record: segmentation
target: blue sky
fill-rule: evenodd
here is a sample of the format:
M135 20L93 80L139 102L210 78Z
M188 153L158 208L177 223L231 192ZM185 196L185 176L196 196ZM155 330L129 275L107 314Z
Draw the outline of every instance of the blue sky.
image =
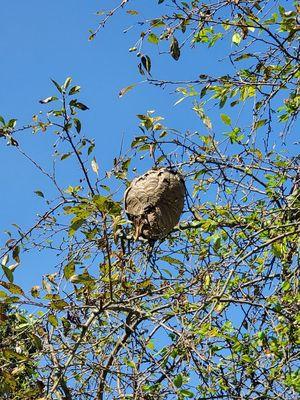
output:
M94 41L88 41L88 29L96 27L99 19L95 14L100 7L107 8L114 3L110 1L103 2L95 1L85 2L74 0L43 2L36 0L25 2L12 0L4 4L1 11L0 42L1 61L0 68L1 87L0 92L0 113L5 119L16 118L20 127L31 122L33 115L44 109L38 100L56 94L50 78L63 82L67 76L71 76L74 82L82 87L80 99L90 107L90 111L81 114L83 128L87 136L96 139L97 147L95 154L101 171L111 168L113 159L119 152L123 135L126 148L134 136L139 134L137 114L153 109L166 116L168 124L180 128L185 127L187 114L196 125L200 123L188 108L182 118L172 106L176 98L168 95L173 89L169 88L162 90L144 85L133 90L121 99L117 98L121 88L144 79L137 73L137 60L135 55L128 52L138 36L138 31L134 29L123 35L123 29L130 25L133 18L120 13L110 20ZM50 190L49 183L37 170L12 147L6 145L2 139L0 149L2 170L0 180L2 189L1 202L2 208L0 241L8 239L3 230L11 230L11 224L16 223L26 230L31 226L37 214L45 210L44 200L34 194L34 190L41 190L47 195ZM28 131L19 134L17 138L22 148L45 167L49 166L52 152L51 145L53 138L49 133L33 135ZM15 273L16 283L21 282L28 287L38 283L41 273L51 272L51 260L46 257L25 256L21 265ZM180 77L191 68L191 59L186 58L178 64L167 55L153 62L153 75L163 77ZM67 184L76 184L79 170L66 163L66 169L62 179ZM150 6L156 2L144 2L141 19L154 13ZM196 61L201 65L204 61L201 57ZM157 51L153 45L153 55Z
M138 38L139 29L132 29L124 35L123 30L132 24L133 17L121 12L110 20L94 41L88 41L88 29L96 27L99 19L95 14L98 9L106 9L117 3L112 1L53 0L49 2L37 0L21 1L11 0L2 5L1 11L0 40L1 61L0 68L0 113L5 119L12 118L18 119L18 127L30 123L33 115L44 109L38 100L56 94L50 78L63 82L67 76L72 76L73 82L83 87L79 99L90 107L89 111L81 114L84 132L91 138L95 138L97 146L95 154L101 171L111 168L113 159L119 152L123 135L126 148L135 135L139 135L137 114L142 114L149 110L155 109L157 114L165 116L167 125L180 129L204 129L203 125L190 108L184 104L172 106L178 97L170 93L175 89L169 86L163 90L155 87L142 85L129 92L124 98L119 99L118 94L121 88L144 79L138 74L136 56L128 52ZM2 214L1 212L0 236L1 242L6 236L2 233L6 229L10 229L11 223L17 223L25 229L30 227L37 213L42 213L45 209L44 201L33 193L37 190L50 191L49 182L37 172L33 166L12 147L8 147L2 139L0 149L1 163L2 167L0 177ZM216 62L227 44L223 42L208 51L203 47L191 50L187 48L179 62L174 61L168 54L157 58L157 47L147 47L147 53L153 57L152 77L171 79L191 79L209 71L218 74L224 73L225 61ZM50 147L53 140L49 133L33 135L28 131L19 134L17 138L22 148L45 166L49 166L52 151ZM39 266L42 258L26 257L16 274L16 279L29 286L36 284L41 272L49 272L47 265L51 265L51 260L43 258L43 267ZM153 16L158 9L155 1L144 1L141 7L134 7L138 2L132 3L132 8L142 9L139 20ZM77 184L78 169L74 169L71 163L66 163L66 168L61 179L67 184ZM221 123L216 115L216 125Z

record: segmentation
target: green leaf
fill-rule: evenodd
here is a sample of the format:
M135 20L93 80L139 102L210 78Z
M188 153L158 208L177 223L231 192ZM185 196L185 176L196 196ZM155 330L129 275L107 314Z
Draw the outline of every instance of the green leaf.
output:
M19 246L15 246L13 250L13 251L12 255L14 260L18 263L20 262L20 258L19 256L20 252L20 248Z
M61 160L64 160L71 156L71 155L70 151L69 153L66 153L61 156Z
M159 39L154 33L150 33L148 36L148 40L150 43L157 44L159 43Z
M174 378L173 382L176 387L179 388L182 386L183 382L183 378L181 374L179 374Z
M241 132L240 128L239 127L235 127L231 132L229 132L226 134L229 138L232 144L233 143L237 143L241 141L244 137L244 136Z
M34 191L35 194L40 197L44 198L44 195L42 191L38 190Z
M211 283L211 276L208 272L205 276L204 281L204 288L207 289L208 289Z
M134 10L127 10L126 13L130 15L138 15L139 14L138 11Z
M143 143L147 140L147 136L139 136L135 137L131 144L131 148L137 147L138 146L142 143ZM141 116L141 115L137 115L139 119Z
M291 287L291 285L289 281L285 281L283 282L282 283L282 290L285 291L289 291L289 290Z
M19 286L15 284L11 283L10 282L8 289L11 293L19 295L24 295L24 293L23 289Z
M154 350L155 347L154 344L153 340L149 340L149 341L146 346L148 349L153 350Z
M253 129L256 130L261 127L265 125L267 123L267 119L261 119L263 120L256 121L254 124Z
M52 78L51 80L56 87L59 92L62 93L63 93L62 87L54 80Z
M228 115L224 114L222 114L220 115L222 120L224 123L225 124L229 126L231 125L231 119Z
M166 25L162 19L154 19L150 21L150 25L152 28L156 28L165 27Z
M141 62L145 70L150 74L151 68L151 60L149 56L147 55L143 55L141 58Z
M69 304L65 301L62 299L55 299L51 301L51 307L52 309L61 310L68 306Z
M139 72L141 75L145 75L145 73L142 66L142 63L139 63L138 66Z
M79 92L81 88L81 87L77 85L75 86L74 86L70 89L69 94L70 95L72 95Z
M10 119L7 125L8 127L14 129L16 125L17 119Z
M183 390L180 390L180 394L184 397L192 398L194 397L194 393L193 393L190 391L185 389L181 389Z
M56 328L58 325L58 321L55 315L51 314L49 314L48 319L49 323L54 327Z
M170 48L170 52L172 57L177 61L179 60L180 56L180 49L179 44L176 38L173 36Z
M71 223L69 230L69 235L70 237L74 236L75 232L82 226L85 221L85 219L76 219L75 221Z
M107 213L114 216L119 216L121 211L121 207L119 203L112 200L107 197L99 195L95 195L93 198L93 201L98 210L101 212Z
M243 54L235 58L234 61L239 61L250 58L251 57L253 57L253 55L249 53L244 53L246 54Z
M64 275L66 279L71 279L69 278L75 274L75 263L72 261L68 263L64 268Z
M240 96L242 101L245 101L247 98L255 96L256 92L256 89L252 86L243 86L240 90Z
M11 282L8 282L0 281L0 285L4 287L5 289L9 290L12 294L23 295L24 295L24 290L23 292L22 288L15 284Z
M40 287L36 285L31 288L31 293L32 297L37 298L40 296L39 289L40 291Z
M10 282L12 283L14 279L13 274L13 272L7 267L3 265L2 264L2 268L4 273L6 277L9 281Z
M88 151L88 155L90 155L93 151L95 147L95 144L93 143L89 146Z
M177 265L182 266L185 264L183 262L170 256L164 256L160 258L162 259L161 260L173 265Z
M234 33L232 37L232 42L236 45L238 46L240 43L242 39L241 35L238 33Z
M89 107L88 107L84 104L80 102L76 102L76 104L74 104L75 107L79 109L84 111L89 109Z
M75 127L75 128L78 134L79 132L80 134L81 128L81 123L79 119L75 118L73 119Z

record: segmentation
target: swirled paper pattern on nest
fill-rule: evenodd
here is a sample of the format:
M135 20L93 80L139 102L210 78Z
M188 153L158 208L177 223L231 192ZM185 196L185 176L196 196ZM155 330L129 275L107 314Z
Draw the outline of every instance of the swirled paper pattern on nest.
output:
M164 238L174 227L179 222L180 216L183 210L185 193L185 187L184 180L181 174L171 169L165 168L161 168L157 170L150 170L141 176L134 179L124 194L125 210L128 217L135 227L135 239L141 237L153 240Z

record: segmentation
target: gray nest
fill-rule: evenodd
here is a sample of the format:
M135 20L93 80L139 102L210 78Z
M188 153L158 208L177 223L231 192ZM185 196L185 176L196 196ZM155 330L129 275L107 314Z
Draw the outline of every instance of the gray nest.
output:
M124 194L125 210L128 217L135 227L135 239L142 237L149 240L154 240L164 238L178 223L183 210L185 193L185 185L184 180L181 174L171 169L166 168L162 168L157 170L150 170L141 176L134 179Z

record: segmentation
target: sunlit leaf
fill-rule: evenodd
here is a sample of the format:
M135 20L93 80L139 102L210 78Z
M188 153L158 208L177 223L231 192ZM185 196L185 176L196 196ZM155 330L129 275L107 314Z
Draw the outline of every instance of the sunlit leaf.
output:
M68 87L70 84L72 80L72 79L71 77L67 77L63 85L63 90L65 91Z
M130 85L120 90L119 95L120 99L122 97L128 92L136 86L136 84L131 84L133 85Z
M80 86L76 85L77 86L74 86L70 89L69 94L70 95L72 95L79 92L80 90Z
M96 157L94 157L91 162L91 166L93 171L98 175L99 169L98 163L97 162L95 158Z
M234 33L232 37L232 41L235 45L239 45L242 39L241 35L238 33Z
M44 104L46 104L53 101L57 100L57 97L53 96L49 97L48 97L42 100L39 100L39 103Z

